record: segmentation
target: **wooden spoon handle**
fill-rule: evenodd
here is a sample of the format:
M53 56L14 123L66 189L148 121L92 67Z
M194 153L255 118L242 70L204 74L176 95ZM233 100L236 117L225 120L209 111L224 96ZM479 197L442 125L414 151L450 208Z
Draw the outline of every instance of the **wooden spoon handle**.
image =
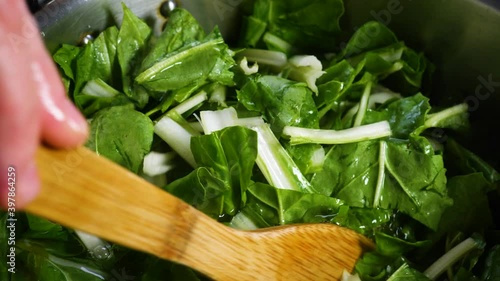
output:
M208 224L211 219L187 204L123 168L83 147L75 150L53 150L42 147L37 152L36 158L42 185L40 195L27 207L27 211L49 219L69 227L84 231L131 248L174 260L182 254L189 238L189 232L197 220L205 220Z

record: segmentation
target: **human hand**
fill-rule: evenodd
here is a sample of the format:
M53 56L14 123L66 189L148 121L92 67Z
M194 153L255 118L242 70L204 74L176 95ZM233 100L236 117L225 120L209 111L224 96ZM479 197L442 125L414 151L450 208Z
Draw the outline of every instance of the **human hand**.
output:
M37 173L35 159L35 153L39 145L43 142L56 147L73 147L82 144L86 139L88 132L87 122L67 97L58 72L40 36L37 26L24 1L18 0L13 1L5 0L0 0L0 184L0 208L7 208L9 200L14 203L16 209L21 209L37 195L39 188L39 179ZM15 171L15 177L9 173L9 167L13 167Z

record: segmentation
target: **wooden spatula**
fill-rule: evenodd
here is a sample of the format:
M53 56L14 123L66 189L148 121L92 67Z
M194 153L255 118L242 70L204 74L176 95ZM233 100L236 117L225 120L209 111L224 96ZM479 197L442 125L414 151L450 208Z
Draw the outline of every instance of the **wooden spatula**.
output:
M82 230L116 243L191 267L216 280L339 280L344 270L350 271L364 250L374 247L370 240L348 229L328 224L313 224L276 227L255 231L238 231L217 222L184 202L119 166L85 148L73 150L55 150L40 148L36 154L42 185L41 194L27 207L27 211L75 229Z

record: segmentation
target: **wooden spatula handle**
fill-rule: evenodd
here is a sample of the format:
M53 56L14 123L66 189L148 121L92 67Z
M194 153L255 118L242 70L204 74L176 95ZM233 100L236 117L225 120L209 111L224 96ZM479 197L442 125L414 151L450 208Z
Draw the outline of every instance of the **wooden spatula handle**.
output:
M42 183L41 191L38 197L27 207L27 211L47 218L72 228L80 229L125 246L157 255L160 251L165 258L182 254L185 243L184 238L190 236L186 233L198 219L209 219L187 204L155 186L148 183L134 174L85 148L79 148L75 150L52 150L41 146L37 152L36 158ZM163 249L159 249L157 245L164 245L167 240L170 245Z

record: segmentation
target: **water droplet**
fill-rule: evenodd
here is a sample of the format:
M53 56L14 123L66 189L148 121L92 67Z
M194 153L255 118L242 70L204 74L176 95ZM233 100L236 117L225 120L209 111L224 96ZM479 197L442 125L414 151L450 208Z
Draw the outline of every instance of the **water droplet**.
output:
M84 34L83 38L82 36L81 44L86 45L90 43L95 39L93 35L91 34Z
M101 245L96 247L91 251L93 258L100 260L104 260L109 259L112 255L113 253L111 248L108 244L108 246L105 246Z

